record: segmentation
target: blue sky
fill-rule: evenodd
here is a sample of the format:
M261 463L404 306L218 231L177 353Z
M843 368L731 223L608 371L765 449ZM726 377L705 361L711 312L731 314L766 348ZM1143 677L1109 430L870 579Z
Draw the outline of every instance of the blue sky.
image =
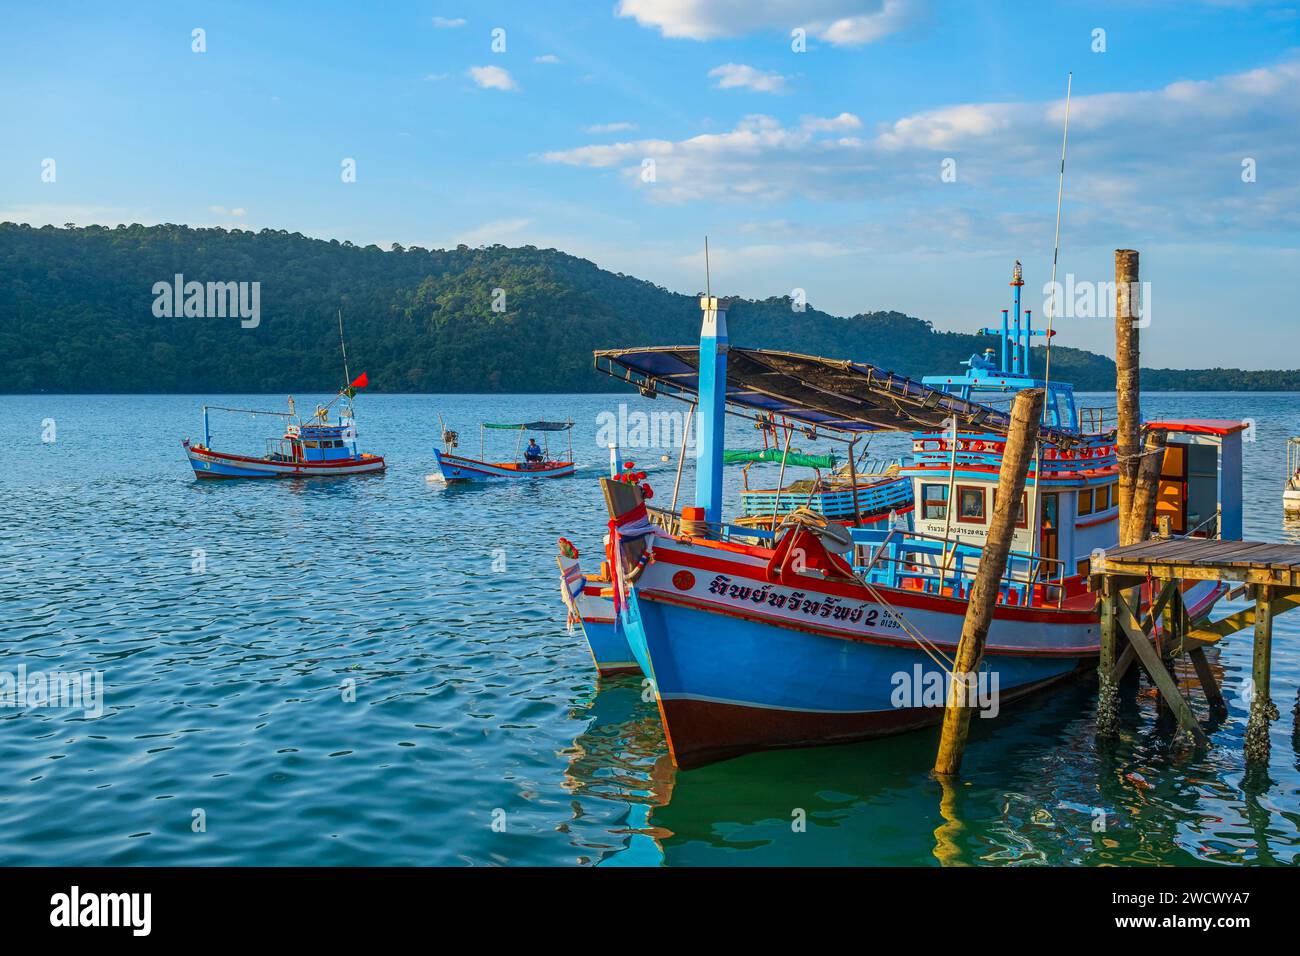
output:
M702 236L710 235L714 290L759 298L804 289L811 305L839 314L894 308L963 331L991 322L1004 305L1012 260L1025 262L1028 301L1040 309L1050 271L1065 73L1075 73L1060 268L1080 282L1112 279L1115 247L1139 248L1152 305L1143 361L1160 366L1297 367L1300 353L1277 344L1298 341L1295 286L1300 267L1300 25L1296 4L1276 2L966 3L908 0L598 0L594 2L26 4L5 3L0 41L0 219L42 223L178 222L252 229L277 228L357 242L445 247L460 242L550 245L689 294L703 287ZM1061 317L1057 342L1111 352L1113 336L1106 318ZM356 160L356 182L342 182L341 163ZM193 29L205 30L206 52L192 51ZM55 182L42 182L43 160L55 160ZM806 50L792 50L793 28L805 30ZM493 51L493 29L504 30L504 52Z

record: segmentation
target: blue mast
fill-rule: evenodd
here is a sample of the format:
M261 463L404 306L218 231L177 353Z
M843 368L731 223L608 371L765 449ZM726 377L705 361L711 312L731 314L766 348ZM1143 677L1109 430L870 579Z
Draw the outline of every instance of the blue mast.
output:
M1001 343L1001 359L1000 370L1005 374L1011 371L1009 364L1009 338L1010 334L1009 321L1009 311L1005 310L1001 310L1002 320Z
M1034 333L1032 327L1032 310L1026 310L1025 314L1026 318L1025 347L1023 365L1023 370L1024 374L1031 376L1032 340Z
M699 350L699 382L698 429L699 452L696 475L696 506L704 508L706 521L719 524L722 519L723 479L723 455L725 443L725 412L728 338L726 316L730 300L706 295L699 298L703 314Z

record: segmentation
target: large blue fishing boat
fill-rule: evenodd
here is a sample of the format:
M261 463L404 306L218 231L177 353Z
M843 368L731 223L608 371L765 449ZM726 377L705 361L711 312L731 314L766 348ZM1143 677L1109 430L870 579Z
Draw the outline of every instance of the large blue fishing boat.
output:
M1044 418L978 681L980 712L992 717L1001 705L1074 674L1097 661L1100 617L1086 582L1092 552L1118 543L1116 436L1101 411L1077 408L1072 385L1036 375L1031 366L1032 327L1021 322L1017 268L1015 323L1002 322L1001 347L969 358L964 372L915 381L865 363L727 346L726 300L706 296L700 345L596 352L596 367L651 394L677 397L698 404L700 421L695 505L676 512L649 508L634 485L603 481L611 526L610 561L616 622L640 666L653 682L669 747L678 766L688 767L755 750L856 740L908 730L940 721L971 586L982 554L1010 418L1005 404L1024 388L1045 390ZM726 522L722 514L723 416L780 416L844 440L851 456L859 438L881 430L911 433L913 452L902 471L916 497L915 524L845 529L817 515L792 515L773 532ZM1164 422L1171 438L1160 485L1161 521L1180 516L1175 533L1229 539L1241 537L1241 422ZM1189 584L1182 599L1190 615L1204 615L1223 592L1221 584Z

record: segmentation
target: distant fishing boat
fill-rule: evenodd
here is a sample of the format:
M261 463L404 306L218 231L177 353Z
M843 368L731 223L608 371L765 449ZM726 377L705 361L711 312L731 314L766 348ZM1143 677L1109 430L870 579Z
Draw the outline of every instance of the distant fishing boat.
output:
M353 380L349 374L341 311L338 312L338 323L345 385L328 404L321 406L304 422L299 419L293 397L288 397L288 412L282 412L203 405L203 440L199 444L185 438L182 443L196 476L200 479L334 477L383 472L386 466L382 456L360 452L353 400L357 390L368 386L368 375L364 372ZM215 451L212 447L209 415L211 411L285 418L285 429L280 437L267 439L265 453L259 457ZM341 399L344 404L340 406L336 421L330 422L330 408Z
M292 396L288 401L289 410L285 412L203 405L204 436L200 444L185 438L182 443L196 476L201 479L238 478L288 478L345 476L383 472L386 466L383 457L358 451L356 421L350 402L352 392L368 383L364 373L338 394L348 398L348 406L340 410L336 422L329 419L330 405L320 406L306 422L300 422ZM267 438L263 456L249 456L217 451L211 448L210 415L212 411L261 415L286 419L285 430L279 438Z
M1287 479L1283 494L1284 511L1287 516L1300 516L1300 437L1293 437L1288 440L1287 451Z
M434 447L433 452L440 478L448 483L477 481L566 477L573 475L577 469L573 460L571 431L574 422L538 421L518 423L480 423L480 460L452 454L459 445L458 433L442 427L443 450ZM485 434L487 430L506 430L518 433L513 461L486 461ZM548 436L556 432L568 433L568 460L554 459L550 453ZM539 447L531 437L527 447L523 446L524 438L533 432L542 434L544 444Z

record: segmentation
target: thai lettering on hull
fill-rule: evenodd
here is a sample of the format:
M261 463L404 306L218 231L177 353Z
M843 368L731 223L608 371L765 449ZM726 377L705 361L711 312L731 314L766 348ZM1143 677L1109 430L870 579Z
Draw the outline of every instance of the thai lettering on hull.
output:
M889 611L872 602L861 602L823 593L785 588L770 584L741 583L724 574L717 574L708 583L706 590L708 595L726 599L728 606L747 607L795 620L855 624L878 629L897 629L901 627Z

